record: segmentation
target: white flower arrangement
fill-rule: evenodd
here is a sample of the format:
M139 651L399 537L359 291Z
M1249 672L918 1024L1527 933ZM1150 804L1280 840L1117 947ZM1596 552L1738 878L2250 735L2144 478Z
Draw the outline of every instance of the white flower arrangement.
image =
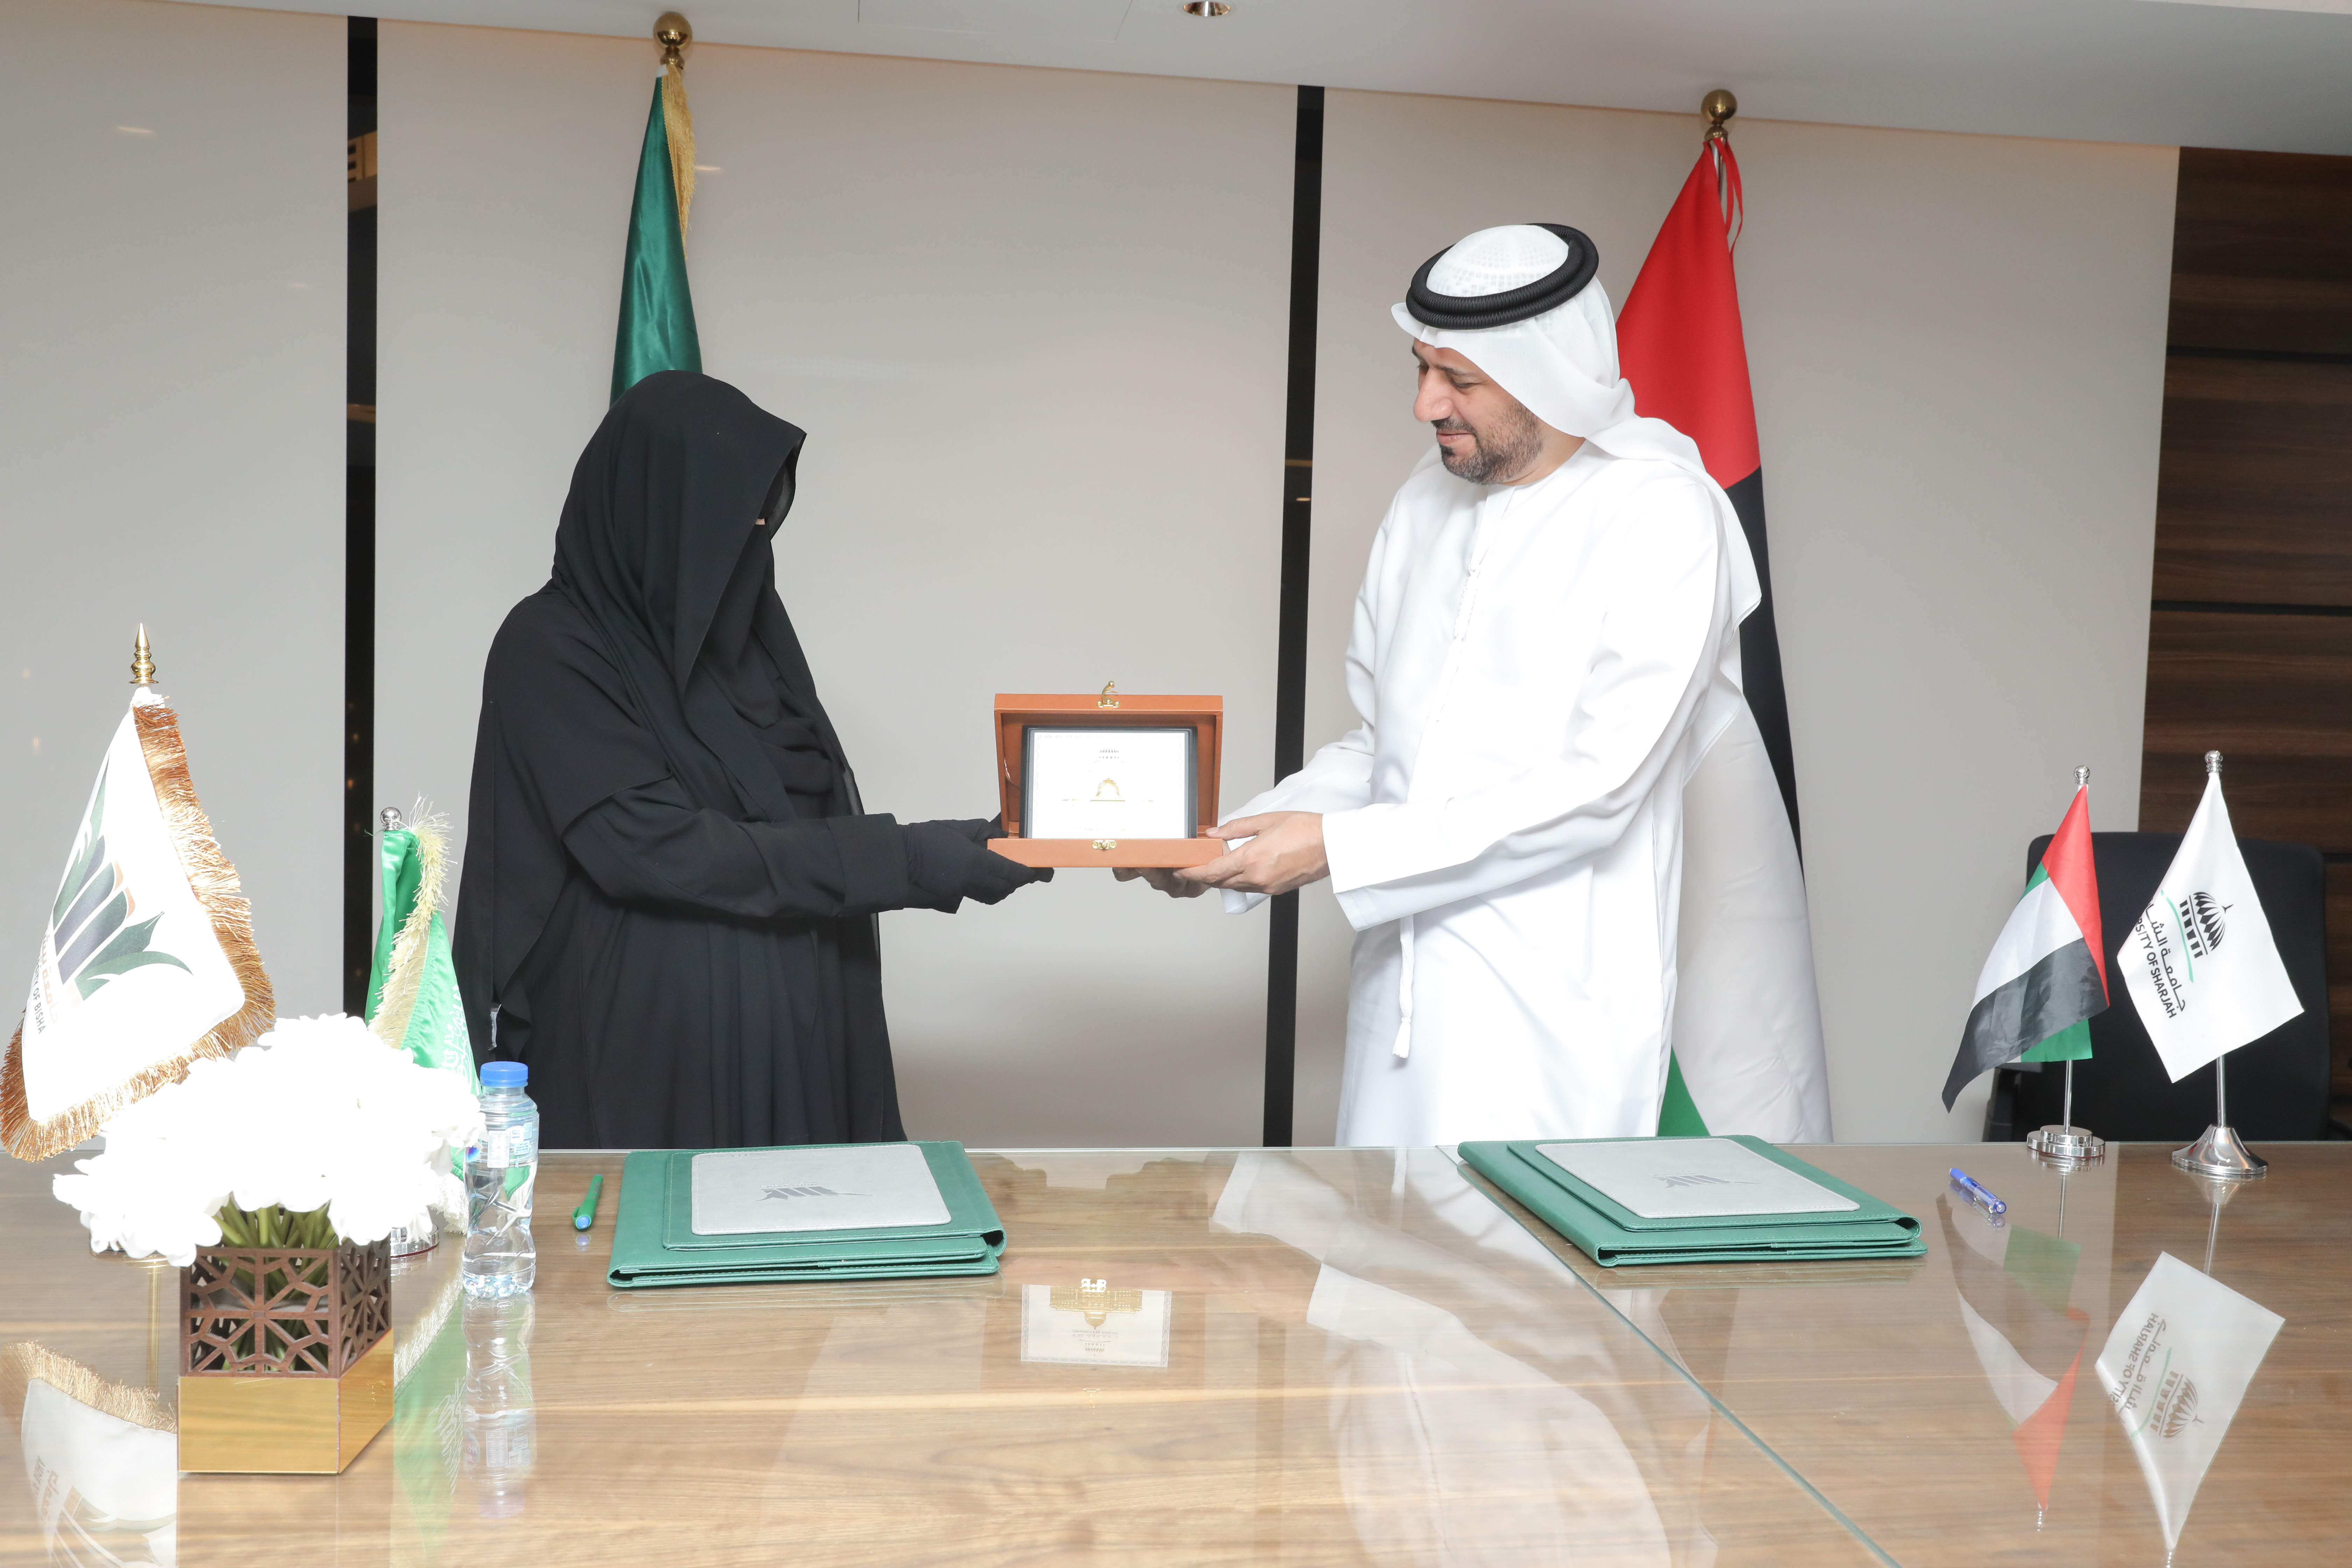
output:
M338 1015L280 1021L259 1042L226 1059L199 1060L183 1079L120 1111L106 1127L106 1149L54 1179L55 1196L79 1211L97 1253L117 1246L132 1257L154 1254L184 1268L199 1247L218 1245L300 1247L373 1243L445 1197L453 1152L480 1137L479 1105L457 1073L425 1068L378 1039L360 1019Z

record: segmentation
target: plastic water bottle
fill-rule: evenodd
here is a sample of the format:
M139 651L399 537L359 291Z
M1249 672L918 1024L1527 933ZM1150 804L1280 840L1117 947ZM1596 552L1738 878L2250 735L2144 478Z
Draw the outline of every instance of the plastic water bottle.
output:
M464 1302L466 1370L462 1401L464 1469L477 1480L480 1515L488 1519L511 1518L523 1512L527 1479L535 1465L536 1421L529 1357L535 1305L528 1292L501 1296L476 1296Z
M481 1103L486 1125L482 1138L467 1150L466 1167L469 1226L463 1250L462 1280L467 1293L479 1297L503 1296L530 1290L535 1279L536 1254L530 1226L540 1135L539 1110L523 1090L529 1072L524 1063L495 1060L481 1067Z

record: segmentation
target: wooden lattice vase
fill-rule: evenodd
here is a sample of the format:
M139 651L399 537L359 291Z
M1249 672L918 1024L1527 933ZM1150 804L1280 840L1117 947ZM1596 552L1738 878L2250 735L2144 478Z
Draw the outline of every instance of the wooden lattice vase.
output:
M394 1405L389 1247L381 1241L366 1247L346 1244L335 1248L200 1248L193 1264L181 1270L182 1336L179 1387L179 1467L184 1471L335 1474L343 1469L389 1421Z

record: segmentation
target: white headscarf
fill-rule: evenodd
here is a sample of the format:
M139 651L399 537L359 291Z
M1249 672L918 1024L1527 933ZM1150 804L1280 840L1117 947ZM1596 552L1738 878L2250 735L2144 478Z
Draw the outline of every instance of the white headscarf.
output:
M1662 460L1688 473L1707 487L1717 504L1730 570L1735 613L1742 620L1760 603L1760 590L1745 532L1727 497L1706 472L1696 442L1666 422L1636 415L1633 387L1621 376L1611 303L1596 278L1560 306L1518 322L1484 329L1435 329L1415 319L1402 301L1391 307L1396 324L1423 343L1460 353L1547 425L1620 458ZM1559 269L1569 258L1568 243L1541 226L1515 225L1477 231L1444 252L1431 269L1427 288L1444 296L1471 297L1499 293L1535 282Z

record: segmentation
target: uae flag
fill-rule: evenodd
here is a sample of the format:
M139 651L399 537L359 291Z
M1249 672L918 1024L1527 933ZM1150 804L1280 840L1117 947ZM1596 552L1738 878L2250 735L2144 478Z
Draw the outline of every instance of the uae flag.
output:
M1775 773L1793 836L1801 838L1786 694L1777 633L1767 541L1759 447L1733 261L1742 215L1740 173L1727 138L1711 136L1662 226L1620 313L1616 328L1622 372L1634 389L1637 414L1665 421L1695 440L1708 473L1727 492L1742 523L1762 593L1759 606L1740 626L1744 691Z
M2090 1058L2087 1021L2109 1005L2085 784L2079 784L2073 802L1982 968L1962 1040L1942 1095L1948 1111L1962 1089L1981 1073L2013 1060L2054 1061Z

